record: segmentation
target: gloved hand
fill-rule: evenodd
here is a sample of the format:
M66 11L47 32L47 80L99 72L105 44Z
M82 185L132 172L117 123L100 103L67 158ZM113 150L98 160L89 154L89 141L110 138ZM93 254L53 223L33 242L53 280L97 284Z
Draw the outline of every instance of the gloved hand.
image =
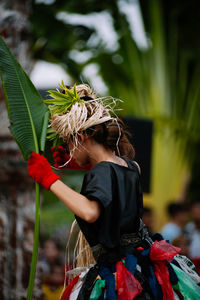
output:
M49 190L51 185L57 180L61 178L60 177L52 171L51 167L49 163L45 157L41 155L34 152L32 152L28 161L28 172L29 176L33 178L36 182L42 185L48 190Z
M70 160L68 164L63 167L61 166L63 165L70 159L70 155L69 154L65 152L64 148L61 146L60 145L55 151L55 147L51 147L51 151L53 152L53 156L55 163L54 165L56 168L65 169L63 168L68 169L78 170L82 169L86 171L88 171L92 168L92 164L90 164L84 168L80 167L73 159Z

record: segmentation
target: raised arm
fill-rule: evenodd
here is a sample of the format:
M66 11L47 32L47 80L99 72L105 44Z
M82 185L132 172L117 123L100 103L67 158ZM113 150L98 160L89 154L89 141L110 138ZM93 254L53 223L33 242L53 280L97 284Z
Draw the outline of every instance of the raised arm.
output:
M83 195L73 190L62 182L63 181L57 180L50 186L50 190L72 211L75 214L89 223L93 223L94 222L99 218L101 210L100 208L100 204L96 201L92 201L88 199Z
M48 190L50 189L74 214L81 218L89 223L93 223L99 218L101 210L98 201L92 201L88 199L84 196L76 192L70 188L61 181L60 182L60 177L53 172L50 165L45 157L36 153L32 153L29 159L28 164L28 168L29 176L33 178L36 182L44 186Z

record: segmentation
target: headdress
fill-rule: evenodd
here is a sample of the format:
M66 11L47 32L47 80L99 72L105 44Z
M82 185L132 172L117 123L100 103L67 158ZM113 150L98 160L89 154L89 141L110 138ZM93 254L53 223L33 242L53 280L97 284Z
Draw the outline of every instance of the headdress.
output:
M43 102L50 104L49 108L51 116L48 130L48 134L47 139L54 139L54 145L58 145L61 138L65 142L67 142L71 136L77 145L78 140L77 138L78 134L95 125L100 124L113 119L112 115L113 113L113 109L116 104L116 100L112 96L100 97L96 97L96 95L90 88L90 87L84 84L76 86L75 84L72 88L65 86L63 80L59 86L63 91L55 90L49 90L48 92L51 99L45 100Z

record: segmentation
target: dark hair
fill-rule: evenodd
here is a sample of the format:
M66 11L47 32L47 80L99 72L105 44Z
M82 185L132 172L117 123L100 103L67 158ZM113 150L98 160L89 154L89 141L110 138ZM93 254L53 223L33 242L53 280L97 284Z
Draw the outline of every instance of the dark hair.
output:
M182 212L186 212L187 210L187 209L185 205L186 204L180 203L170 203L167 208L169 216L174 217L179 213Z
M128 132L124 123L120 118L116 119L110 120L104 123L96 125L86 130L85 133L90 136L98 143L103 145L107 148L111 150L116 152L116 155L124 156L128 158L133 160L135 156L135 152L134 148L130 142L128 138L128 137L132 135ZM119 154L118 152L119 149Z
M50 238L45 239L42 241L41 242L42 247L44 247L45 243L50 241L50 242L54 243L55 247L60 251L62 250L62 246L60 240L59 242L58 238L54 237L50 237Z
M190 206L192 207L196 205L200 204L200 199L194 199L196 200L191 201Z
M143 214L142 212L143 216L145 214L152 214L152 209L149 207L143 207Z

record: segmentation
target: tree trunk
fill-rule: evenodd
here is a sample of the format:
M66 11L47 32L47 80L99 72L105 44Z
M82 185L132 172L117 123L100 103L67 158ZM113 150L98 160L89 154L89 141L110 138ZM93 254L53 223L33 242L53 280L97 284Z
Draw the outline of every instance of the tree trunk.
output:
M34 208L35 204L34 197L34 184L27 174L27 165L24 161L17 145L11 136L8 129L9 123L2 89L0 88L0 262L0 299L3 300L13 299L18 300L26 299L26 294L28 283L31 260L34 229ZM0 34L4 39L26 72L29 74L33 65L29 50L28 34L29 30L29 1L25 0L2 0L0 6ZM42 294L39 286L39 282L36 280L34 295L33 299L42 299Z

